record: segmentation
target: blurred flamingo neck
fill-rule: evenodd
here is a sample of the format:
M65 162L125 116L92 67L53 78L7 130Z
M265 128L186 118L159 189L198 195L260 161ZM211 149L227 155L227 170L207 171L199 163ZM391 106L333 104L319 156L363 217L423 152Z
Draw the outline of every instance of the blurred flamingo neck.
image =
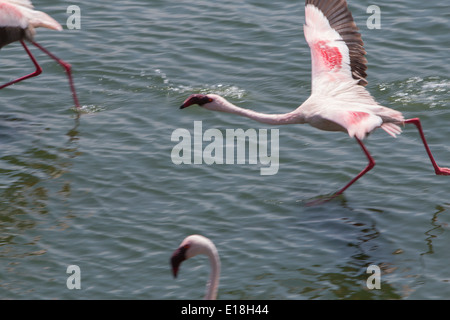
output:
M213 110L236 114L242 116L244 116L259 122L267 124L276 125L288 124L301 123L305 123L305 120L303 116L298 110L298 109L288 113L282 114L267 114L258 112L248 109L242 108L233 104L226 100L224 98L216 104L220 107L212 109Z
M219 284L220 272L220 261L218 253L215 247L211 248L210 246L205 254L209 257L211 269L210 276L207 285L205 299L208 300L212 300L216 299Z

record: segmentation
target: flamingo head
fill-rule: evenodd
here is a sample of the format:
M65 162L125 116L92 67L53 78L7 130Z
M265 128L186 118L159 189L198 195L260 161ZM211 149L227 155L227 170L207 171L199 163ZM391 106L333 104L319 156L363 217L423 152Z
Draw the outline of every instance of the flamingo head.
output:
M207 247L210 246L209 240L202 236L198 235L192 235L185 238L178 248L173 252L170 262L171 262L173 276L176 278L178 273L179 268L182 262L199 254L206 254Z
M180 107L180 109L183 109L192 105L196 104L207 109L212 110L216 110L219 106L220 102L223 98L215 94L192 94L186 99Z

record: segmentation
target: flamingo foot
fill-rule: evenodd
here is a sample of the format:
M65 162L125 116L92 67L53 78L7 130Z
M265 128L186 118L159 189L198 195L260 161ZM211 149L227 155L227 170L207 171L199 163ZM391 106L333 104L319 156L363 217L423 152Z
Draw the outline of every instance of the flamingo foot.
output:
M437 167L439 168L435 168L435 171L436 175L450 175L450 169L448 168L443 168Z
M329 195L325 195L319 196L313 199L307 201L305 204L308 207L312 206L321 205L330 201L342 195L343 194L337 193L336 193Z

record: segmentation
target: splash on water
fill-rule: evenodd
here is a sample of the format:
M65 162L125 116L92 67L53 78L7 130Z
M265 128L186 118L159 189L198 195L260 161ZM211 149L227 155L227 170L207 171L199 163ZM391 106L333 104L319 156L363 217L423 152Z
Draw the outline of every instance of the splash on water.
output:
M380 84L378 89L381 91L391 92L390 95L394 102L398 102L404 105L407 105L411 103L419 103L427 105L429 108L444 107L448 105L450 101L450 80L432 76L423 78L417 76L410 78L398 83Z
M211 85L207 84L202 84L194 86L188 85L174 84L161 69L155 69L153 76L147 77L153 82L149 87L155 90L164 91L170 93L180 94L189 93L187 94L196 93L200 93L204 94L213 93L220 95L226 98L239 99L243 98L246 94L246 91L234 85L226 84L215 84Z
M105 109L106 111L106 107L97 105L82 105L84 106L80 106L80 108L72 107L71 110L80 114L92 114L104 111Z

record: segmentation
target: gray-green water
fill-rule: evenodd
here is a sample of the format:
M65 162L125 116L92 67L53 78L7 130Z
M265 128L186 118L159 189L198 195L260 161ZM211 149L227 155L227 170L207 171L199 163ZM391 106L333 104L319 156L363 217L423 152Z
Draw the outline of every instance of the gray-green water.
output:
M0 91L0 299L202 299L209 270L206 258L200 256L183 263L178 279L173 279L169 267L170 254L188 234L199 233L211 238L218 248L223 264L218 299L450 299L450 177L435 176L414 126L406 126L402 135L395 140L379 129L365 141L378 165L336 200L315 206L305 206L307 201L338 190L367 164L358 144L343 133L322 132L306 125L270 127L237 116L212 112L195 107L179 111L178 107L190 93L215 92L243 107L269 113L289 112L303 102L310 93L310 53L303 36L304 1L200 1L147 1L95 2L82 0L55 4L49 0L36 2L37 9L44 10L65 26L63 33L39 28L36 40L73 65L74 78L84 113L77 121L63 69L39 51L31 48L45 70L42 75ZM420 117L438 164L450 167L450 58L450 8L448 2L350 0L349 5L364 38L368 61L368 88L380 103L403 112L406 117ZM279 129L279 169L276 175L260 175L261 164L175 165L170 155L177 142L170 140L175 129L184 128L193 133L194 121L202 121L203 131L210 129ZM17 42L0 50L1 83L31 71L33 66ZM66 29L66 7L75 4L81 8L81 30ZM381 7L381 29L368 29L366 8L373 3ZM366 285L368 265L379 265L381 272L381 289L369 290ZM81 289L69 290L66 285L68 265L81 267Z

